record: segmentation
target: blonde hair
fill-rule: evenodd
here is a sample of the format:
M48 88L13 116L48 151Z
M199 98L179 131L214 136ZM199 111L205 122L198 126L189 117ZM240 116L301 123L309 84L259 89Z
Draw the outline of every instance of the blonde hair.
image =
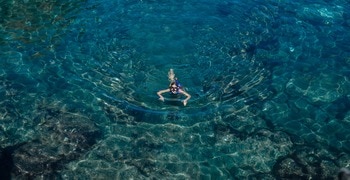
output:
M174 82L175 80L175 74L173 69L170 69L168 73L168 78L170 82Z

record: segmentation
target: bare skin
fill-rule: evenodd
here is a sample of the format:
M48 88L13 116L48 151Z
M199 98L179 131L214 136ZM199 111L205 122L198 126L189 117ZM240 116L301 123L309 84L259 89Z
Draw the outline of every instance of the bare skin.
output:
M179 88L178 93L184 94L186 97L186 99L182 100L182 101L184 105L185 106L186 106L188 101L191 97L191 95L184 91L180 89ZM170 89L163 89L165 90L161 90L157 92L158 97L159 95L159 100L163 101L164 103L164 97L162 95L163 93L170 92Z
M187 93L187 92L183 90L178 87L177 86L175 82L176 79L175 76L173 69L170 69L168 73L168 77L170 82L169 88L167 89L161 90L157 92L158 97L159 95L159 100L163 101L164 103L164 97L162 95L163 93L170 92L173 94L182 94L186 96L186 99L182 100L182 101L185 107L186 106L188 101L191 97L191 95Z

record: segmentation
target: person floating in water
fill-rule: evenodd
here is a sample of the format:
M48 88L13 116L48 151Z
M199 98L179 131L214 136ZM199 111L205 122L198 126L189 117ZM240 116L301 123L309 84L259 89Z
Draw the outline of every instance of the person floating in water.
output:
M163 93L170 92L171 95L175 95L182 94L186 96L186 97L187 98L182 101L185 107L187 104L187 102L191 97L192 96L185 91L183 89L177 78L175 76L173 69L170 69L168 73L168 77L170 82L169 88L167 89L158 91L157 94L159 96L159 100L164 101L164 97L162 95Z

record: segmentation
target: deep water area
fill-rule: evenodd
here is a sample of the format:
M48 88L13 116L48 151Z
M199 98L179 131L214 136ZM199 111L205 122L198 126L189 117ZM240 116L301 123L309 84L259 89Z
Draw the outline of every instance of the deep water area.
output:
M269 0L200 0L166 0L0 0L0 179L334 179L341 167L350 167L350 3L346 0L283 1ZM192 96L185 107L182 103L183 96L175 97L165 94L165 102L160 101L156 92L169 87L168 72L172 68L183 87Z

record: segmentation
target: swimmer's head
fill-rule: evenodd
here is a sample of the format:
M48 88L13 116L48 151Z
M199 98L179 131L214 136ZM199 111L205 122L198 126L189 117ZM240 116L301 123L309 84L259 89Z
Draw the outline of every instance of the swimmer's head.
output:
M176 94L178 93L179 89L179 88L176 84L175 82L172 82L169 87L171 93Z

